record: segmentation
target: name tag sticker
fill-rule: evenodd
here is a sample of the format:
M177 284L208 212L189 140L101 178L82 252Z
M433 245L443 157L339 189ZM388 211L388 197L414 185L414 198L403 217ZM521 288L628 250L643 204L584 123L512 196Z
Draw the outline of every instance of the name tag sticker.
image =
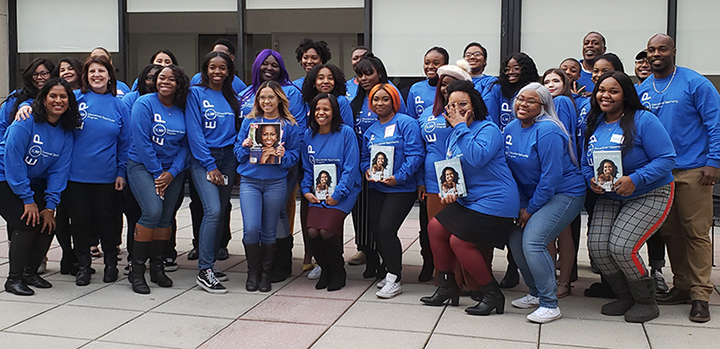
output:
M394 125L390 125L385 128L384 137L385 138L393 137L396 129L396 124L392 124Z
M613 134L610 141L611 143L622 144L624 141L624 136L621 134Z

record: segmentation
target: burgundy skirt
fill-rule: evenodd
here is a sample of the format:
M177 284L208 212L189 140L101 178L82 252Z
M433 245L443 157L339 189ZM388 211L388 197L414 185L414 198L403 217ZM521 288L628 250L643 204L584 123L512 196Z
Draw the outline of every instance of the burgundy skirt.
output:
M319 230L326 230L337 236L342 236L343 234L344 221L347 215L347 214L339 209L333 208L327 208L314 206L310 206L308 210L307 221L307 227Z

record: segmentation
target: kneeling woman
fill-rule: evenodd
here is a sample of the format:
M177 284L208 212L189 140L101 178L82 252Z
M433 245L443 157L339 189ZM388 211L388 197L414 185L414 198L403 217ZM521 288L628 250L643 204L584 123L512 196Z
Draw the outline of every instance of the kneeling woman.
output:
M574 152L574 146L567 131L555 112L552 95L548 89L539 83L530 83L519 91L513 106L516 117L505 129L505 152L508 164L518 184L521 202L518 223L510 237L510 249L530 291L528 295L513 301L512 305L519 308L527 308L540 305L537 310L527 316L528 320L538 323L550 322L562 316L556 296L557 290L554 261L547 249L547 245L558 237L562 230L570 224L580 212L585 198L585 186Z
M175 200L179 195L184 183L182 174L187 164L189 151L186 136L185 108L189 85L189 80L180 66L170 65L161 70L155 77L157 92L140 96L133 106L131 121L132 138L127 169L130 187L141 209L141 216L135 227L131 272L128 277L134 291L141 294L149 294L150 290L144 277L146 259L150 258L150 271L151 281L162 287L171 287L174 282L165 275L163 260L165 246L171 235L172 225L177 209ZM166 196L174 200L165 200Z
M659 312L655 299L655 279L649 276L638 251L663 223L668 215L674 195L674 187L672 170L675 166L675 152L670 137L657 117L643 107L630 78L622 72L616 71L603 74L598 81L591 97L591 110L588 114L585 147L587 153L582 162L583 173L592 191L601 195L596 203L588 234L588 251L619 299L603 306L601 310L602 314L616 316L624 315L627 322L644 322L659 317ZM622 176L613 183L614 191L607 192L596 183L593 157L596 151L619 151L622 155Z
M237 172L241 175L240 190L239 194L244 226L243 241L247 260L248 274L245 290L252 291L269 292L271 288L271 274L276 248L278 222L282 208L287 203L286 194L288 170L296 164L299 158L300 138L300 128L289 109L289 102L280 84L272 79L261 83L258 87L252 111L243 121L234 146L234 153L238 161ZM270 159L274 161L251 161L250 152L253 142L249 132L252 124L265 124L268 123L280 123L279 135L274 131L275 127L257 127L258 132L262 129L269 129L267 136L276 147L263 147L261 159Z
M301 188L303 194L310 204L308 211L307 225L312 253L323 271L316 285L316 289L327 288L328 291L335 291L345 286L346 273L344 268L343 249L343 226L346 215L352 210L361 186L361 179L359 169L359 150L357 144L357 138L351 126L343 124L337 99L333 94L320 93L310 103L309 129L305 133L302 148L302 160L304 172Z
M13 122L7 129L7 137L0 144L0 213L12 231L12 240L9 253L10 265L5 290L16 295L31 295L35 292L27 286L31 285L40 288L49 288L53 286L37 274L37 269L42 262L52 241L55 228L55 209L60 201L61 193L66 187L73 148L73 131L79 124L78 106L69 83L53 77L45 83L33 104L34 113L30 118Z
M506 242L519 208L518 190L503 153L503 138L498 126L487 118L487 109L480 94L471 81L452 81L447 88L448 99L446 120L454 128L447 141L446 159L459 158L463 171L467 194L459 198L454 195L449 195L441 199L442 204L448 204L428 223L428 232L435 265L439 275L439 287L432 296L420 298L423 303L434 306L441 305L450 298L453 305L458 305L459 289L452 271L456 260L481 286L483 298L476 306L467 308L466 312L473 315L489 315L494 309L499 314L503 314L505 298L492 274L481 251L491 250L495 246L503 246Z

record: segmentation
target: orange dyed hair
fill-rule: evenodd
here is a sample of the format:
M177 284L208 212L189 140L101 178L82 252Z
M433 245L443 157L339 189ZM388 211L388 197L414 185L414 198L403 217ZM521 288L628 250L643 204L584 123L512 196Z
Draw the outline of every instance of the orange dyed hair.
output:
M372 99L377 92L381 90L385 90L390 96L392 100L392 104L394 112L397 113L400 108L401 100L399 92L394 86L388 83L379 83L374 86L371 90L369 94L368 100L369 106L372 106Z

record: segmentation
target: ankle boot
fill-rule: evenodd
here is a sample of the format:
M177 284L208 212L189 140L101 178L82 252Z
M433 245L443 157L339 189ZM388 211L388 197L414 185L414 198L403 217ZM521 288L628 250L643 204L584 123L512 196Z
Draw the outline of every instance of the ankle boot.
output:
M508 266L504 277L499 284L501 288L511 288L517 286L519 283L519 277L518 268L512 256L512 252L508 252L507 258L508 262Z
M271 274L273 267L273 263L275 255L276 248L276 244L261 244L260 249L260 279L259 283L258 288L260 292L267 292L271 291Z
M434 262L433 257L429 243L424 240L421 233L420 244L421 242L421 255L423 259L423 263L421 271L418 277L418 282L427 282L433 279L434 266Z
M493 279L489 284L482 286L483 297L482 301L473 307L466 308L465 310L468 314L475 315L489 315L494 308L497 314L504 314L505 298L501 291L499 284Z
M634 304L630 309L625 312L625 322L640 323L648 321L658 317L659 315L659 311L655 297L655 280L647 275L637 280L628 280L628 283L630 291L634 300Z
M150 278L151 282L158 284L158 286L163 287L170 287L173 285L173 281L165 274L164 265L164 249L167 242L166 240L155 240L151 243L152 249L152 253L150 259Z
M271 276L271 282L274 283L285 281L292 273L292 259L293 237L291 234L290 236L276 240L276 249L273 262Z
M23 273L23 280L26 285L30 285L39 288L51 288L52 284L41 277L37 272L32 270L32 267L26 267Z
M128 280L131 284L134 292L140 294L150 294L150 289L145 280L145 270L146 268L145 263L150 252L151 248L152 242L138 241L137 240L133 242L133 251L132 262L130 272L128 275Z
M327 291L336 291L342 289L346 284L346 278L347 274L344 265L343 251L344 252L342 237L338 236L334 236L330 238L322 240L325 252L325 256L330 274L330 281L327 287Z
M363 249L366 257L366 268L363 274L363 278L381 278L385 276L383 275L382 277L378 275L378 270L380 266L379 256L377 252L371 248L367 248Z
M258 291L259 276L260 268L260 243L254 243L252 244L244 244L244 246L247 264L247 273L246 290L250 292Z
M118 274L117 263L118 247L114 244L110 244L113 246L106 246L103 243L104 261L105 266L104 269L103 283L111 283L117 281Z
M423 297L420 299L425 305L436 306L443 305L447 300L451 300L452 306L458 306L459 302L459 295L460 291L455 279L455 274L451 271L447 272L438 272L439 278L438 283L439 285L434 294L428 297Z
M76 250L78 262L78 270L76 274L76 278L75 282L77 286L86 286L90 284L91 275L92 273L90 269L91 261L90 252L89 250L80 252Z
M10 293L17 295L24 296L29 296L34 294L34 291L28 287L24 281L21 273L9 273L7 280L5 284L5 290Z
M613 291L617 295L617 299L602 306L601 311L602 314L610 316L620 316L625 314L634 304L634 300L629 288L628 281L624 274L620 272L615 274L608 275L604 275L604 280L609 284Z
M317 238L308 239L311 249L313 255L317 263L321 268L321 274L315 286L318 290L327 288L331 278L331 270L328 264L327 255L322 238L318 236Z

